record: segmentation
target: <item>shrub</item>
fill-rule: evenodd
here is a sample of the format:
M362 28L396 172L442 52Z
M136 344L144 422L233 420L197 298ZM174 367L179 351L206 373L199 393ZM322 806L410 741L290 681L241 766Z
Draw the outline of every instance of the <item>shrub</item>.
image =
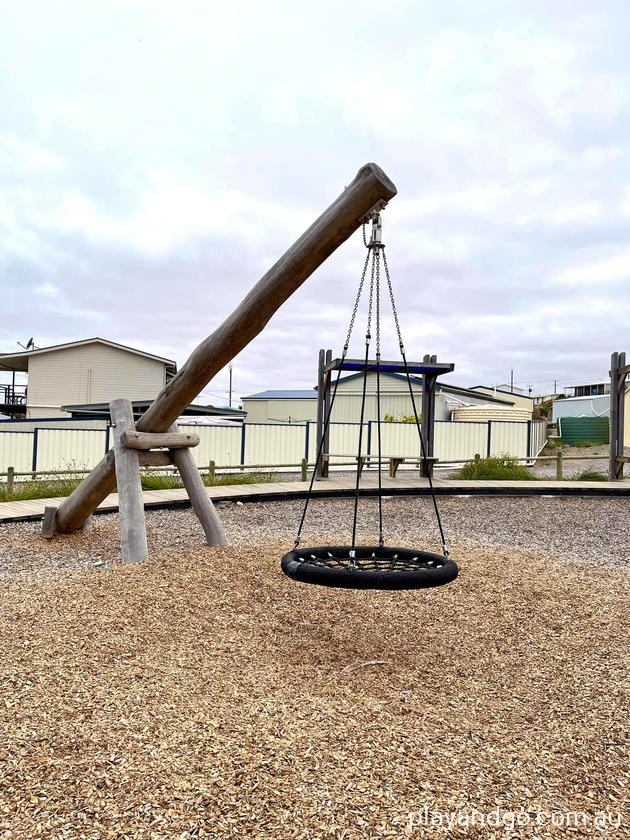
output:
M422 422L422 415L404 415L397 417L386 412L384 416L384 421L390 423L411 423Z
M577 481L608 481L608 476L604 473L598 470L592 469L585 469L574 475L572 475L570 480Z
M529 471L527 467L519 463L517 458L509 455L494 457L481 458L463 465L455 477L464 480L537 480L536 476Z

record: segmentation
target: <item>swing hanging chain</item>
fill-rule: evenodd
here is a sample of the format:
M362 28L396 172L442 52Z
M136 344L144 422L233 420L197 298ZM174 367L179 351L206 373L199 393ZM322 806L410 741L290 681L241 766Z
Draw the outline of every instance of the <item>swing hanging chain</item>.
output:
M378 449L378 514L379 536L379 547L384 547L383 518L382 495L382 446L381 423L380 367L380 253L380 249L375 249L376 267L375 291L376 299L376 316L375 320L376 336L376 371L377 393L377 427Z
M375 278L375 262L373 256L373 252L367 252L372 254L370 278L369 298L365 347L365 357L361 407L355 485L354 510L353 514L352 537L351 543L353 551L356 547L356 537L358 512L359 490L362 469L361 466L363 431L365 411L367 378L369 357L369 352L371 337L371 327ZM354 565L354 559L351 557L351 564Z
M322 456L323 445L330 423L333 407L344 362L347 355L371 256L371 269L363 385L355 492L352 540L352 548L350 552L350 566L356 566L356 537L363 428L365 412L366 393L372 313L375 298L376 365L377 379L378 480L379 516L379 546L383 547L382 486L381 465L382 455L381 442L380 393L380 256L382 251L384 269L392 311L420 444L442 544L443 556L450 557L448 551L428 461L427 451L418 416L393 290L382 237L382 225L380 213L376 211L371 215L372 227L371 240L367 242L365 221L362 227L363 242L368 251L362 272L359 286L338 371L317 454L316 460L295 541L294 550L298 548L317 470Z
M304 525L317 471L322 457L323 447L330 424L332 412L344 362L347 356L350 341L364 286L370 259L370 251L368 250L363 268L357 293L342 354L340 367L335 382L327 415L324 419L323 431L316 456L315 464L312 474L294 544L294 551L299 547L301 535Z
M446 542L442 523L438 507L424 439L419 420L403 341L388 267L384 249L383 250L383 266L385 271L394 320L398 337L401 354L405 369L405 373L411 400L413 414L421 446L421 451L429 486L441 540L443 554L446 558L450 556ZM423 389L426 383L426 376L423 383Z

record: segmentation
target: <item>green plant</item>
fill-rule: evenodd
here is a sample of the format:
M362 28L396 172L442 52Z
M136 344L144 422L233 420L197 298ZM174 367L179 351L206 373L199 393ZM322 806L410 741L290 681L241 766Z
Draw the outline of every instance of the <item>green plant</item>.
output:
M202 478L204 485L209 486L237 485L245 484L266 483L275 481L276 477L273 473L257 472L240 472L236 473L223 473L215 476L214 480L207 474L203 474Z
M422 422L422 415L403 415L399 417L395 417L393 414L385 413L384 417L384 421L390 423L411 423Z
M585 469L571 476L570 480L575 481L608 481L608 476L603 472L593 469Z
M602 445L606 445L607 441L601 440L593 441L595 440L585 440L583 441L575 441L572 445L577 448L584 448Z
M141 473L141 484L143 490L164 490L181 488L183 485L179 475L177 474L159 473L155 472Z
M479 458L463 465L455 477L466 480L537 480L536 476L529 471L527 467L519 463L517 458L509 455L503 455L496 457Z
M70 495L82 480L79 478L65 478L57 480L34 480L23 482L15 483L11 492L9 492L6 483L0 485L0 502L15 501L22 501L42 498L63 497Z
M544 454L549 454L555 452L556 450L564 447L565 443L563 439L558 437L559 438L549 438L546 443L544 449Z

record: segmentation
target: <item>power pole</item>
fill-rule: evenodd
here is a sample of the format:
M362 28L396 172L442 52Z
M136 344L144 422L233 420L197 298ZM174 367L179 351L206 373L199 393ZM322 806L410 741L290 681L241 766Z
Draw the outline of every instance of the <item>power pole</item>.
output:
M229 407L232 407L232 363L230 363L229 366Z
M553 392L554 396L556 395L557 391L557 380L554 380L554 388Z
M512 368L511 372L510 385L511 393L514 393L514 371Z

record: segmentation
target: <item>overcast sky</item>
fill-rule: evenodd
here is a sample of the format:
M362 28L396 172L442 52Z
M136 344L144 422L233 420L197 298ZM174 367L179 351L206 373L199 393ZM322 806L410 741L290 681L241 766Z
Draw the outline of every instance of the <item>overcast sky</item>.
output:
M447 381L463 385L504 383L514 367L516 384L536 392L607 377L611 352L630 348L630 101L630 7L626 0L475 0L330 2L159 2L72 2L0 2L0 255L1 289L0 351L11 352L32 335L39 347L97 335L171 358L181 366L195 346L222 322L252 286L367 161L377 161L397 185L398 195L384 212L384 237L410 359L433 353L457 366ZM314 273L234 363L235 392L243 395L270 388L313 387L319 347L341 350L364 255L359 232ZM212 381L200 402L226 403L227 369ZM384 355L396 357L397 343L390 331L384 338Z

